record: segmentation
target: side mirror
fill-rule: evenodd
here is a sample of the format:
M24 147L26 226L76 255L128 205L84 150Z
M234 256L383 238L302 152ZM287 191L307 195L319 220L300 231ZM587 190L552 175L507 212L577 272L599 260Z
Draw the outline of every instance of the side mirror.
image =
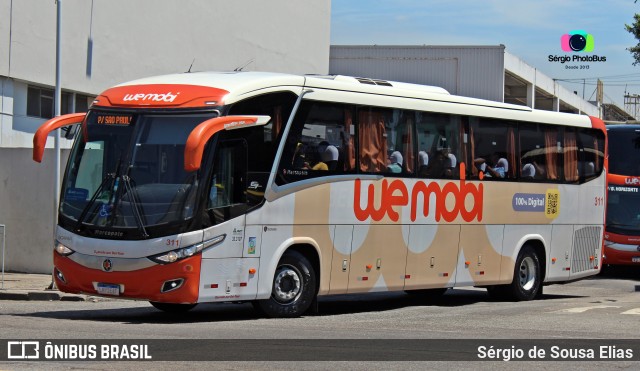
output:
M61 128L63 135L64 138L70 140L74 139L75 136L77 131L78 131L78 126L76 125L71 125L73 126L69 126Z
M86 115L86 113L74 113L56 117L49 120L39 127L34 136L33 141L34 148L33 149L33 160L37 162L41 162L43 157L48 134L52 131L60 128L66 126L79 124L83 122Z

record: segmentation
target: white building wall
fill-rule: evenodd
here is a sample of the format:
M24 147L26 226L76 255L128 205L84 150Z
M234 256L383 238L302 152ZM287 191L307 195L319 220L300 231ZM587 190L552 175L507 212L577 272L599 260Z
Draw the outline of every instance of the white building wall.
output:
M270 1L249 0L237 1L187 0L62 0L61 48L62 90L93 95L119 83L147 76L189 71L216 70L231 70L241 67L246 71L263 71L324 74L329 72L330 0ZM49 273L52 267L53 205L53 150L46 150L42 165L31 161L32 134L45 120L27 116L27 89L29 85L53 88L55 79L56 2L52 0L0 0L0 155L0 224L6 224L7 251L5 268L10 271ZM62 139L64 169L70 141ZM53 140L49 140L47 148L53 147Z
M186 0L62 0L62 78L65 89L95 94L115 84L149 75L186 72L193 61L192 71L215 70L232 70L248 63L244 70L256 70L297 73L328 73L330 4L328 0L306 0L293 2L284 0L262 1L252 0L236 1ZM10 50L11 70L6 74L14 78L53 86L55 81L55 68L56 5L53 1L31 0L4 0L2 4L11 2L13 8L10 15L5 7L0 7L3 30L9 22L12 26Z
M550 94L569 105L578 109L581 113L597 117L599 116L597 107L565 88L548 76L540 72L535 68L519 58L507 52L505 54L504 68L515 75L549 94Z
M329 70L330 74L339 74L437 86L445 89L452 94L498 101L503 101L504 93L504 45L490 46L396 46L374 45L331 45Z

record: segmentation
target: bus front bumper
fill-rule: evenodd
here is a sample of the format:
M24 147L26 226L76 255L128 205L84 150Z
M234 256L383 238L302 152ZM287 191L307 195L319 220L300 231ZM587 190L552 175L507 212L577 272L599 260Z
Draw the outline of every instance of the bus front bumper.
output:
M157 302L174 303L194 303L198 301L201 264L201 254L196 255L170 264L158 264L140 269L128 271L120 271L114 266L112 271L108 271L87 267L72 260L70 256L62 256L54 251L54 272L55 284L60 291L71 293L145 300ZM111 269L111 260L105 257L103 266L107 269Z

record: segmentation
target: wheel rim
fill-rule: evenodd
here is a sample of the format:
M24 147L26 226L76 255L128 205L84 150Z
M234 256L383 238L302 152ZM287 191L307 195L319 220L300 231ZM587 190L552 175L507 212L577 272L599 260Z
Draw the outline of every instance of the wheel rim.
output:
M528 256L521 261L519 272L519 277L520 287L526 291L530 291L534 286L537 278L536 275L537 274L534 259Z
M274 280L273 290L274 298L281 303L287 303L295 301L300 295L302 291L302 276L299 270L292 266L287 265L279 267Z

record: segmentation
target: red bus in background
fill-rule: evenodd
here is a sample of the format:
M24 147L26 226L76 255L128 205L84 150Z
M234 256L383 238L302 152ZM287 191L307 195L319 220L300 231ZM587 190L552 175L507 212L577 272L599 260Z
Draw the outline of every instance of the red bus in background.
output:
M614 125L607 127L609 144L608 193L605 236L605 243L603 263L611 265L640 265L640 125Z

